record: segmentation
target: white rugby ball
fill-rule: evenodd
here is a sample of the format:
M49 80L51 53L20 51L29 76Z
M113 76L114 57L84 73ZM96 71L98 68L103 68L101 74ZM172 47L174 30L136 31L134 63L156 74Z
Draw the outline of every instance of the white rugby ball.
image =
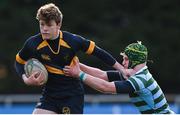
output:
M29 59L26 63L25 62L24 68L26 76L29 77L32 73L37 72L42 72L42 73L44 77L43 84L47 82L48 78L48 73L44 65L38 60L34 58Z

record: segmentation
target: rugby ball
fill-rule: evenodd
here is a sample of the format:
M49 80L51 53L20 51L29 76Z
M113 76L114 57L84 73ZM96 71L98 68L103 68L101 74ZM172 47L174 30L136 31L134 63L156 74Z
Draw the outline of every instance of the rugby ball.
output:
M32 73L37 72L42 72L42 73L44 77L43 84L47 82L48 78L48 73L44 65L38 60L34 58L29 59L26 63L25 62L24 68L26 76L29 77Z

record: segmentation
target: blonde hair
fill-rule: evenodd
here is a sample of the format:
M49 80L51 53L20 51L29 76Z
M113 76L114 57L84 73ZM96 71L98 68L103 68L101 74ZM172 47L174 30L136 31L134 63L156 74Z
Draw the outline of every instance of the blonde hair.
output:
M61 23L60 24L62 23L63 16L61 12L58 7L54 4L52 3L48 3L50 4L46 4L40 7L37 12L36 17L36 18L38 21L43 20L47 23L49 23L50 20L54 20L57 24Z

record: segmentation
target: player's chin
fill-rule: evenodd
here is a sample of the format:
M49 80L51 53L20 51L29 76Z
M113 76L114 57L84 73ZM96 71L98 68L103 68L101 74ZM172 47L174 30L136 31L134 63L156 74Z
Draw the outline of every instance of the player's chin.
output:
M44 40L48 40L51 39L50 35L46 34L42 34L42 36Z
M50 40L52 38L47 37L43 37L44 40Z

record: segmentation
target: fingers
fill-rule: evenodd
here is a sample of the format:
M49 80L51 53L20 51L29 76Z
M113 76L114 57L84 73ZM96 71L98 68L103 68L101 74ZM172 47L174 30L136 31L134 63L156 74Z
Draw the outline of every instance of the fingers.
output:
M70 72L68 71L72 68L69 66L65 66L63 69L64 73Z
M25 73L24 75L23 73L22 77L23 79L27 79L28 78Z
M26 76L25 81L28 85L30 85L39 86L43 84L44 78L44 74L42 72L38 71L36 72L34 72L31 76L27 78Z
M69 67L65 67L63 70L63 71L66 76L69 76L69 72L70 68Z
M36 77L37 82L38 81L42 81L44 78L44 74L41 72L40 72L38 77Z
M73 68L69 66L65 66L63 69L63 70L66 74L68 72Z
M66 66L62 69L70 69L72 67L70 66Z
M40 75L40 71L37 71L33 73L32 74L29 78L36 78Z
M78 60L74 60L73 64L74 63L72 66L65 66L63 69L63 71L66 76L70 76L73 77L78 76L78 74L80 70Z
M43 85L44 83L44 78L45 80L43 72L41 72L39 77L37 79L39 85Z
M63 71L66 76L72 76L70 77L74 76L76 66L75 68L75 64L73 67L67 66L64 67Z

